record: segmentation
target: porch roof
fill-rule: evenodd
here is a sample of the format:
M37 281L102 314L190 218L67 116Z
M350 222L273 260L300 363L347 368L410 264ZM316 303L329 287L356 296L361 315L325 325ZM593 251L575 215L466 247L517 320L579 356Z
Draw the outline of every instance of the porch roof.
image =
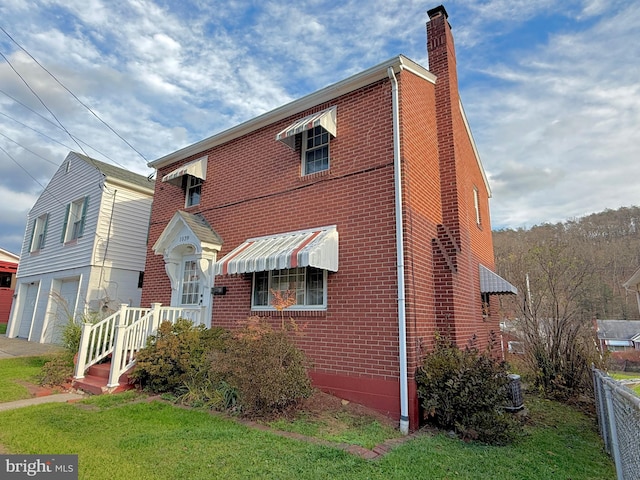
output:
M252 238L247 240L222 258L215 265L215 275L238 274L309 266L332 271L338 271L338 233L335 225L307 230L289 232L275 235Z

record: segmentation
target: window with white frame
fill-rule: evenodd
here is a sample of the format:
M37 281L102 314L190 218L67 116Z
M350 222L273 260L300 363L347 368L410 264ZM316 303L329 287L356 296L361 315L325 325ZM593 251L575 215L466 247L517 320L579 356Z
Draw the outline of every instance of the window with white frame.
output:
M196 206L200 204L201 191L202 185L202 179L191 175L185 175L185 179L186 203L186 207Z
M79 238L83 236L88 202L88 197L84 197L73 202L67 205L64 225L62 235L61 242L68 242Z
M329 132L319 125L313 128L304 132L302 138L302 151L303 175L306 175L327 170L329 169L329 140L330 136Z
M476 223L479 227L481 224L480 206L479 203L479 193L477 187L474 187L473 191L473 195L475 214Z
M274 298L273 292L279 292L283 297L288 290L295 298L295 303L288 308L292 310L326 310L326 279L327 271L312 267L300 267L296 268L259 272L254 273L253 283L252 306L253 310L275 310L272 305Z
M198 305L200 301L200 279L197 264L195 260L188 260L184 262L183 270L181 300L181 305Z
M40 216L35 220L32 234L32 238L30 247L29 251L31 252L38 251L44 248L45 244L47 227L48 221L48 213Z

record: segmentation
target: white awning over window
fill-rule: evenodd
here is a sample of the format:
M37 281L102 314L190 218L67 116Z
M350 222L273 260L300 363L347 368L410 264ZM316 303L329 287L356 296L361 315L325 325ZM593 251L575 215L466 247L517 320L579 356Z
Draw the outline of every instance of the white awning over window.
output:
M207 164L207 155L198 159L181 166L168 174L162 177L162 182L169 182L176 183L180 181L182 176L189 175L196 177L202 180L206 180Z
M239 274L309 266L336 272L338 268L338 233L335 225L320 228L249 239L218 261L215 266L215 275Z
M336 136L337 128L336 124L337 118L336 112L337 108L335 106L330 108L303 118L297 121L276 135L276 139L286 144L291 148L295 148L295 135L318 126L322 127L334 137Z
M480 287L481 293L494 294L517 294L517 288L488 268L480 264L479 266L480 274Z

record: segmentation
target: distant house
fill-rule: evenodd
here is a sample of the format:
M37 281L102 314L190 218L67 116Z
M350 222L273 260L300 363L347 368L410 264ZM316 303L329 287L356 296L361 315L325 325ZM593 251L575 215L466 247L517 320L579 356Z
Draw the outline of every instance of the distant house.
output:
M19 256L0 248L0 324L7 324L8 322L15 288L16 278L16 273L18 266Z
M420 415L414 373L425 353L432 348L436 330L449 335L462 347L474 338L482 346L500 326L494 295L513 294L517 289L495 274L489 207L490 190L458 93L455 51L446 11L442 6L427 12L429 70L402 55L150 163L158 171L151 221L142 304L202 308L205 324L230 327L254 314L276 321L281 315L272 304L274 291L295 290L296 302L285 314L305 326L305 335L297 340L313 361L312 379L318 388L373 407L400 420L401 429L418 428Z
M602 351L609 351L614 352L636 350L640 350L640 321L616 320L596 320L597 326L597 334L600 345Z
M106 313L122 304L139 305L141 293L149 219L154 185L144 176L106 164L74 152L70 152L29 212L16 280L16 293L7 330L8 337L19 337L42 343L59 343L61 328L68 320L86 312Z

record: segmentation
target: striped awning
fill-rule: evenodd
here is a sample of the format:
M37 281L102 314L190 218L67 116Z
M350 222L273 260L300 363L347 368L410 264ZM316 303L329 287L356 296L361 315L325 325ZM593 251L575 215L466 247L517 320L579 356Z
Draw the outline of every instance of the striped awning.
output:
M215 266L215 275L239 274L309 266L336 272L338 268L338 233L335 225L315 229L285 233L277 235L260 237L249 239L219 260Z
M168 174L162 177L162 182L169 182L176 183L177 181L181 181L181 177L185 175L190 175L198 178L202 180L206 180L207 164L207 155L198 159L181 166Z
M337 107L334 106L330 108L303 118L297 121L276 135L276 139L286 144L291 148L295 148L295 135L318 126L323 128L335 138L337 130L336 121L337 118L336 113Z
M481 264L479 265L480 275L480 287L481 293L492 294L517 294L518 292L517 288L501 277L497 274Z

